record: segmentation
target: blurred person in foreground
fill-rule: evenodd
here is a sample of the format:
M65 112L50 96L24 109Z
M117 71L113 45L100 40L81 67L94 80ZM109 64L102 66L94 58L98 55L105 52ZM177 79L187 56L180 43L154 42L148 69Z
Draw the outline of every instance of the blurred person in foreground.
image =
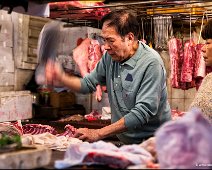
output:
M208 119L212 122L212 72L211 72L205 76L203 80L190 107L190 109L194 107L197 107L201 109L203 113L206 117ZM202 51L204 59L206 66L211 66L212 68L212 19L208 21L204 27L201 34L203 39L207 41L206 42L204 46L202 47Z
M126 144L140 143L145 140L153 136L156 130L165 122L171 120L171 113L169 104L167 100L167 96L166 73L163 61L158 53L145 44L138 41L139 24L135 16L123 10L119 10L117 11L113 11L102 18L102 26L101 37L103 38L104 48L108 51L104 54L94 70L83 78L80 78L73 75L68 75L63 71L58 63L50 60L47 62L46 69L46 79L48 84L54 85L54 82L58 82L76 92L85 94L95 92L97 84L102 85L106 85L112 114L111 125L98 129L79 128L74 136L84 141L93 142L116 134L120 141Z

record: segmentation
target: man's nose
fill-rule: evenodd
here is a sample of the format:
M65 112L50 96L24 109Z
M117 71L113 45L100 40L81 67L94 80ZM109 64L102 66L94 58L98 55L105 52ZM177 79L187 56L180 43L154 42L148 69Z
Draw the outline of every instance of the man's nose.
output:
M109 50L111 48L109 44L106 42L104 44L104 48L105 50Z
M202 52L205 52L207 48L207 44L204 44L202 48L201 49Z

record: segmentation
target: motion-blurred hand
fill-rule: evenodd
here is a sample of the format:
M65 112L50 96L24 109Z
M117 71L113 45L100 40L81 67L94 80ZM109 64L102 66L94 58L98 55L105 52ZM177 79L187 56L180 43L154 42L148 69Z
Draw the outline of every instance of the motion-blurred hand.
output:
M62 83L63 77L64 75L65 77L65 73L60 64L56 61L48 60L46 66L45 70L46 78L46 82L48 85L59 86L63 86L63 81Z

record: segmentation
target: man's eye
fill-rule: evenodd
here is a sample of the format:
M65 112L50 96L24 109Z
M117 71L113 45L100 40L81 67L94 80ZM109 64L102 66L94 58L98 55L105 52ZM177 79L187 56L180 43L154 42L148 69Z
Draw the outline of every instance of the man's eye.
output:
M104 38L100 38L99 41L100 44L104 44L105 43L105 39Z
M107 42L111 43L114 43L114 40L110 40Z

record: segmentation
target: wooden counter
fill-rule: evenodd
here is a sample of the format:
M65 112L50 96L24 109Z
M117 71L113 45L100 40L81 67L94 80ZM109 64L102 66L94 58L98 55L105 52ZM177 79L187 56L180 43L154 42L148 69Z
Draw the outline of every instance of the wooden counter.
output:
M22 146L21 148L10 150L8 152L8 149L3 152L0 153L0 169L32 169L48 165L51 160L52 156L52 150L46 147L37 145L37 146L30 147L32 146Z

